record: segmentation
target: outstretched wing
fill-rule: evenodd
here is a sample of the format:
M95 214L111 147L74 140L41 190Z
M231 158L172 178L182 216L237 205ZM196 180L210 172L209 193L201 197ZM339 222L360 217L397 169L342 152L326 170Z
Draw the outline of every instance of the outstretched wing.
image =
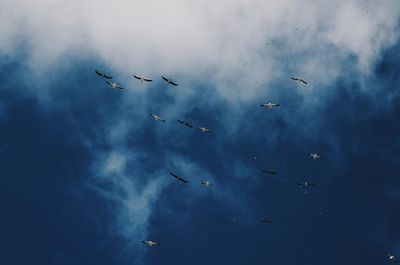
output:
M170 81L170 85L171 84L175 86L178 86L178 84L177 84L172 81Z
M187 182L188 184L188 181L180 177L178 180L186 184Z
M260 172L262 172L269 175L274 175L279 174L277 172L270 170L263 170Z
M301 79L300 80L301 82L305 84L308 84L305 80Z
M95 69L96 74L101 77L104 78L109 79L113 78L112 77L104 73L100 72L96 70Z
M143 80L148 82L152 82L152 79L144 78Z
M161 76L163 77L161 78L167 82L169 81L168 78L164 77L166 76Z
M178 179L180 178L181 177L172 172L169 172L171 175L177 179Z
M139 80L141 80L141 77L134 75L133 76L133 77Z

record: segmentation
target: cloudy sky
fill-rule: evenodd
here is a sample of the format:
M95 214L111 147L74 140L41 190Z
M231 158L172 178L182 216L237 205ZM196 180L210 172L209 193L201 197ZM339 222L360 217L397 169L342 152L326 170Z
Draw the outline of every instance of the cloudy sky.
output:
M212 1L172 0L155 4L148 1L109 1L5 0L0 3L0 207L0 263L7 265L21 264L60 265L245 264L386 264L386 251L400 256L400 181L399 177L400 133L400 1L340 0L330 2L317 0L230 0ZM94 70L110 74L124 89L112 89ZM154 82L144 84L133 78L132 74L149 76ZM178 183L170 174L170 170L190 181L186 185ZM142 244L143 239L160 242L160 247L150 248ZM266 102L280 103L280 107L270 110L259 107ZM302 76L309 84L303 86L290 79L294 76ZM179 86L170 86L161 79L162 75L172 78ZM316 183L306 191L297 185L303 181ZM195 128L188 128L178 124L177 119L188 120ZM165 123L153 120L148 112L156 113L165 119ZM261 173L262 168L277 171L279 175L267 176ZM320 153L325 159L315 160L306 155L310 152ZM213 131L209 134L201 133L196 126L205 126ZM209 179L215 185L208 189L199 183ZM258 222L266 218L274 221L269 225Z

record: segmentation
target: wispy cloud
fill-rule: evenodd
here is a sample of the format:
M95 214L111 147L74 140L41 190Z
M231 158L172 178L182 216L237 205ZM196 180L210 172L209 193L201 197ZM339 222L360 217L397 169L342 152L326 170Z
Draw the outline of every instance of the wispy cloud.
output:
M164 178L157 172L146 172L141 170L141 166L139 161L138 154L133 154L119 150L115 150L108 153L102 153L96 158L96 162L92 168L93 177L88 180L89 187L94 190L105 199L109 201L110 210L115 217L115 219L110 226L111 233L116 234L125 239L127 243L126 249L121 251L123 255L133 258L136 262L140 262L143 256L143 252L134 252L135 254L128 254L139 247L142 247L140 241L148 239L149 220L155 203L166 185Z

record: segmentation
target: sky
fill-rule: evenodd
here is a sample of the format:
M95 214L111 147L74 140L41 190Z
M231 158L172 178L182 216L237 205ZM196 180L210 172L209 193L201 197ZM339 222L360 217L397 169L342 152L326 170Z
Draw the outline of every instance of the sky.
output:
M293 0L270 1L250 0L191 1L173 0L163 3L143 1L109 1L5 0L0 3L0 119L0 264L83 265L234 264L390 264L385 252L400 257L400 181L399 177L400 133L400 2L396 0L370 1L352 0L343 1ZM124 89L112 89L94 70L110 74ZM133 73L154 79L151 83L143 83L133 78ZM177 182L168 172L173 172L188 180L188 185ZM163 74L178 83L177 87L170 86L160 78ZM278 108L264 109L260 104L269 102L281 104ZM316 184L306 190L297 185L304 180ZM295 76L303 77L309 84L301 85L290 79ZM159 247L147 247L142 240L152 240L160 243ZM193 124L194 128L187 128L178 123L177 118ZM322 154L323 159L315 160L308 156L309 152ZM268 176L260 172L264 169L277 171L278 175ZM150 112L165 118L165 123L152 119ZM211 134L199 132L198 126L210 128ZM211 180L214 187L206 188L200 182ZM260 219L272 219L274 224L259 223Z

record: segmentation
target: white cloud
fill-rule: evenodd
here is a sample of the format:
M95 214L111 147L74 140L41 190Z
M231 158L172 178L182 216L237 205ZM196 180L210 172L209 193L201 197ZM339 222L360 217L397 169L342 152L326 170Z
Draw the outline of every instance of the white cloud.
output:
M252 80L256 79L265 84L275 77L292 75L282 72L285 64L278 60L287 60L294 65L297 71L318 83L327 79L321 77L320 67L328 73L342 71L341 65L348 55L353 54L358 57L360 70L367 71L376 54L373 52L392 45L399 35L395 30L399 16L400 4L397 0L373 1L337 1L333 2L319 1L257 1L192 1L176 0L154 4L147 1L116 1L112 4L104 0L77 1L73 0L66 2L52 0L30 1L15 0L2 2L0 22L4 25L1 32L0 50L4 53L11 50L17 40L26 40L31 48L32 63L36 69L39 62L45 65L61 59L64 54L72 51L99 56L113 67L125 73L136 71L158 76L162 73L172 73L190 77L184 82L198 78L203 74L210 74L211 80L219 92L231 99L249 99L255 97L262 88L253 84ZM283 41L284 45L272 46L267 47L267 43L275 40ZM341 58L329 58L337 53L339 48ZM337 77L337 74L330 75L329 81ZM295 58L307 52L307 57ZM316 65L308 69L302 66ZM288 54L294 58L284 57Z

